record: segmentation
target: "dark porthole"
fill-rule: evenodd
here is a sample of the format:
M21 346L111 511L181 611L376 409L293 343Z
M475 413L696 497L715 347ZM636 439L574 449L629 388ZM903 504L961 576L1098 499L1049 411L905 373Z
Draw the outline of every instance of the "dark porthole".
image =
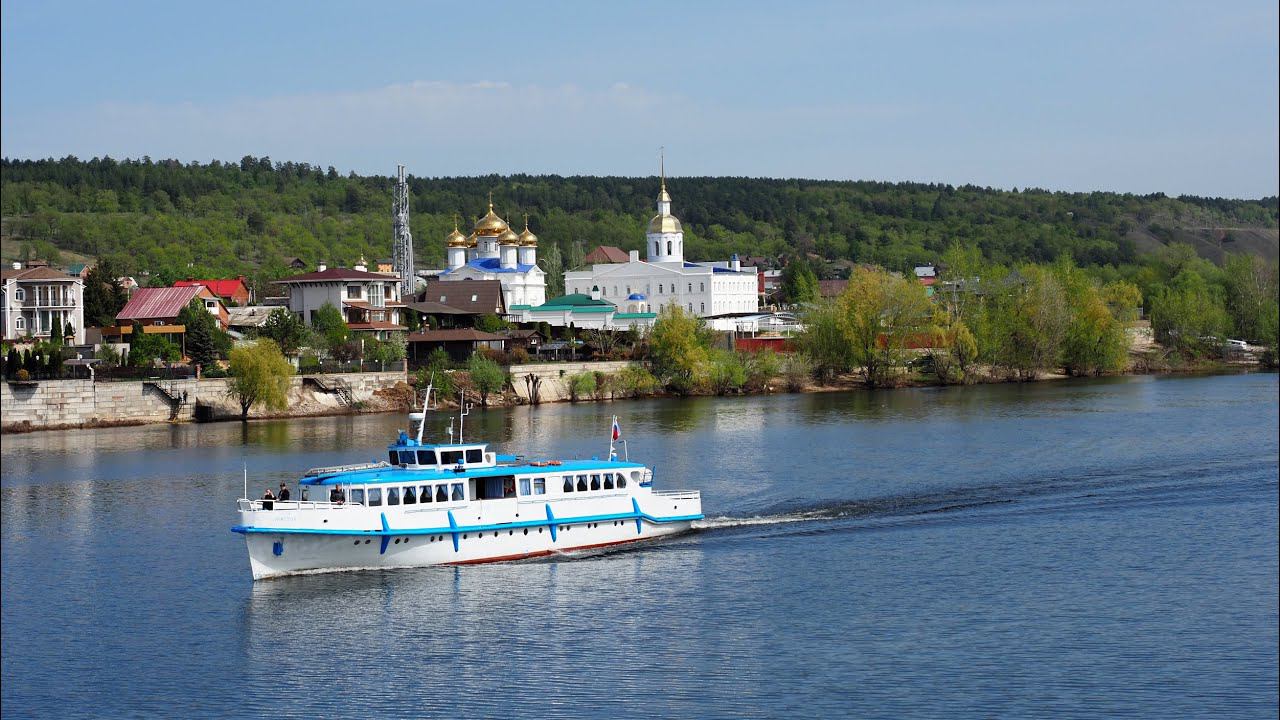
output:
M467 539L469 535L465 534L461 537L463 537L463 539Z
M394 539L394 544L399 544L401 539L398 538Z
M494 536L495 538L499 536L499 532L498 531L494 531Z
M509 530L509 536L513 535L514 530Z
M355 545L359 545L360 543L359 539L355 540L353 544Z
M368 544L372 541L370 539L366 539L364 542L364 544Z
M523 530L523 534L526 535L528 534L528 528L524 528Z

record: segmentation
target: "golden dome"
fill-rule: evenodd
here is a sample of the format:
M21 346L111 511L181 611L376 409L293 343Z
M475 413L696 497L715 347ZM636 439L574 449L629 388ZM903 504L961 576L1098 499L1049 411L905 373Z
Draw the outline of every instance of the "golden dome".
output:
M498 236L498 243L501 245L518 245L520 241L516 233L508 227Z
M678 233L682 232L681 222L674 216L669 214L658 214L653 217L648 224L647 233L651 234L658 233Z
M476 223L473 229L473 234L479 236L492 237L496 237L500 235L505 231L509 230L509 225L494 212L492 202L490 202L488 213Z
M472 248L476 247L478 243L476 234L474 232L466 237L466 247Z
M531 231L528 226L528 216L525 214L525 226L523 231L519 236L520 245L528 247L536 247L538 240L537 236L533 233Z
M467 237L460 232L455 225L455 229L446 236L446 243L448 247L466 247L468 243Z

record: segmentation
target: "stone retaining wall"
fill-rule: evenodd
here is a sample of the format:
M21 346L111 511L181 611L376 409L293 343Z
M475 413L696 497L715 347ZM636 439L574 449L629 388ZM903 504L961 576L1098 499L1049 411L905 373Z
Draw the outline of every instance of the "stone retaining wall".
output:
M635 363L628 361L600 361L595 362L546 363L538 364L511 365L509 369L512 385L517 395L526 402L530 401L529 392L529 384L525 378L532 375L542 380L538 387L539 402L551 402L568 400L570 396L568 384L570 376L586 372L616 373Z
M197 404L211 406L213 418L239 417L239 404L227 396L228 379L204 379L113 382L97 382L86 379L44 380L31 384L0 383L0 430L22 430L77 426L89 424L140 423L194 420ZM303 383L303 377L291 378L288 413L306 415L340 412L347 408L336 395ZM376 391L391 387L406 380L405 371L319 375L330 383L342 380L350 389L353 403L366 403L373 399ZM260 408L253 408L249 417L259 417L271 413Z

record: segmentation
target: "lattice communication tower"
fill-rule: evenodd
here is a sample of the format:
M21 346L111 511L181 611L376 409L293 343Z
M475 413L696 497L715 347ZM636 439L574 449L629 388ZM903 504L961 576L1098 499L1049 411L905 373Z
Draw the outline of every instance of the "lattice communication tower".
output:
M405 165L398 165L398 178L393 203L394 235L393 254L393 267L401 279L401 296L408 299L416 290L416 279L414 265L413 245L409 222L408 188Z

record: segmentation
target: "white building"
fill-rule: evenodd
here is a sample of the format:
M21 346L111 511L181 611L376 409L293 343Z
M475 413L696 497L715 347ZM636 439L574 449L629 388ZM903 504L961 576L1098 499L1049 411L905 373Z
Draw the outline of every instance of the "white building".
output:
M684 260L683 233L680 222L671 212L671 200L663 177L657 203L658 214L649 221L646 234L647 260L640 260L638 252L632 250L628 262L595 264L583 269L565 272L565 293L572 294L597 295L616 304L624 304L634 295L641 295L655 313L664 307L675 305L696 316L709 317L732 313L756 312L758 308L758 283L755 268L741 266L736 255L727 262L689 262Z
M398 331L407 329L401 323L401 313L404 306L400 296L399 275L368 272L363 264L350 268L328 268L322 264L316 271L285 278L275 282L289 289L289 309L308 325L312 324L316 312L327 303L341 310L350 330L372 332L383 338L387 331Z
M11 269L5 269L0 277L0 327L3 331L3 339L11 340L27 338L49 340L54 330L60 337L68 323L73 327L73 344L85 344L83 296L84 283L81 278L45 266L27 267L15 262Z
M517 235L504 220L497 216L490 201L488 213L475 224L472 234L465 237L456 227L446 238L448 267L438 275L440 281L471 280L497 280L501 283L506 307L512 311L543 304L546 300L546 286L545 273L536 265L537 237L528 228L527 221L523 232Z

